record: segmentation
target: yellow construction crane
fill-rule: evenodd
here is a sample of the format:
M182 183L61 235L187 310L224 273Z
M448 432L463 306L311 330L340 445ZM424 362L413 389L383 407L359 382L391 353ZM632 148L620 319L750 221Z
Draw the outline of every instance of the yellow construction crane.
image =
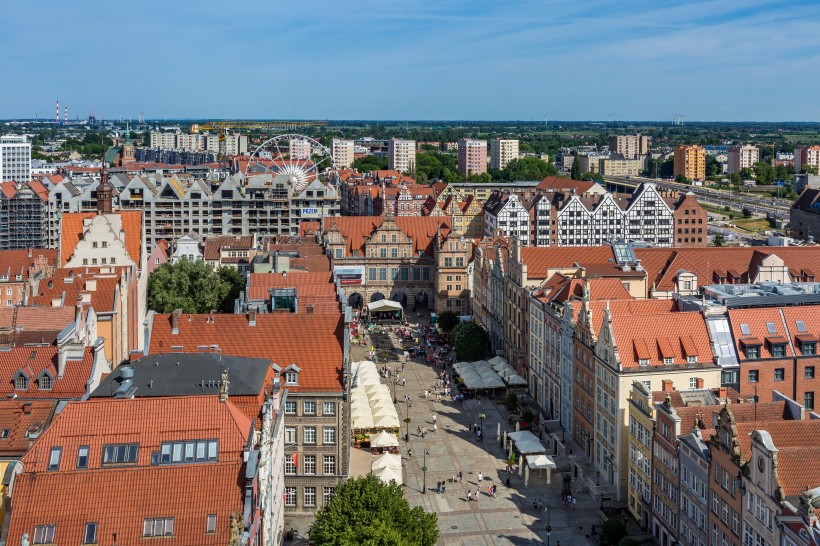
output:
M192 124L190 128L190 133L198 133L202 131L212 131L217 130L223 134L227 131L232 130L254 130L259 129L265 131L278 131L327 126L327 121L303 121L281 120L273 121L209 121L199 124Z

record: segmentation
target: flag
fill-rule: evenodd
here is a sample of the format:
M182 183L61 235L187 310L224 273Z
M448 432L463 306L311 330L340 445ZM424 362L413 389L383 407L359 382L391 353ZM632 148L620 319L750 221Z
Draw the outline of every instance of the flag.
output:
M291 458L294 465L294 466L298 467L298 452L293 454L292 454Z

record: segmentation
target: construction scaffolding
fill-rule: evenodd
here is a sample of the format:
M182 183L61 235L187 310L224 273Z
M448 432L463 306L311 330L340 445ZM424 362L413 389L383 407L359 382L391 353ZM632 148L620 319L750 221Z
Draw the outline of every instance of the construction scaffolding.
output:
M27 184L21 184L13 187L6 186L0 194L0 250L17 250L33 248L46 248L48 236L48 217L47 202Z

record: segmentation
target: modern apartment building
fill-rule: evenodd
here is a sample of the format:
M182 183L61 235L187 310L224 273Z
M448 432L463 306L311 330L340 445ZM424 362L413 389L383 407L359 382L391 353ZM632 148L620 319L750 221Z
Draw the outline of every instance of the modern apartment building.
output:
M354 154L355 146L354 140L337 139L333 139L332 144L331 153L337 168L342 169L346 169L351 168L355 158Z
M729 147L728 154L728 164L727 171L729 174L738 173L745 168L752 168L760 159L760 149L756 146L747 144L745 145L736 145Z
M415 140L394 139L388 140L388 169L395 170L401 173L410 173L415 170L416 151Z
M19 183L24 183L31 180L31 145L26 136L8 135L0 136L0 182L11 181Z
M491 142L491 152L490 167L500 170L505 168L510 161L519 158L519 140L515 139L507 139L497 138Z
M487 172L487 142L483 140L469 139L462 139L458 141L458 164L459 172L464 176L480 174Z
M291 160L303 160L310 159L312 151L311 142L305 139L297 138L293 138L289 140L289 155Z
M633 135L612 135L608 137L609 151L622 156L626 159L634 159L647 154L649 149L648 136L639 134Z
M150 132L150 147L156 149L164 149L197 152L209 152L223 156L247 154L248 150L248 136L238 134L187 134L179 132Z
M705 150L702 146L696 145L680 145L675 148L673 172L675 176L682 176L690 180L701 180L705 179L706 173L705 167L706 157Z
M803 171L806 166L814 168L820 174L820 146L804 146L795 148L794 157L794 164L795 172L799 174Z
M645 163L643 159L631 159L614 157L600 158L598 164L598 171L603 176L624 177L639 176L643 170Z

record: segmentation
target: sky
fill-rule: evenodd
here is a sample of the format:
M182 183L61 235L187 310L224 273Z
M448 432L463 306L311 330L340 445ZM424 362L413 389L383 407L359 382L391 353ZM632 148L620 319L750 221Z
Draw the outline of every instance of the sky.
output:
M56 98L72 119L93 110L108 119L144 113L146 119L210 118L215 119L518 120L667 120L679 113L688 121L820 121L820 0L767 1L589 0L300 0L177 0L128 2L85 0L41 0L5 4L0 22L0 118L53 118Z

